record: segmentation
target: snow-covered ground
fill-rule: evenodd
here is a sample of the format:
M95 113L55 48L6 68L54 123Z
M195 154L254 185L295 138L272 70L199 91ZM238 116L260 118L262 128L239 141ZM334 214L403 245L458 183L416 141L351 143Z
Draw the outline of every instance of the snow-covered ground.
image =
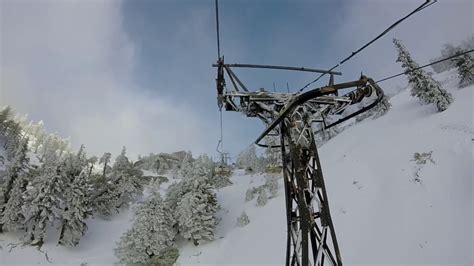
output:
M473 183L474 163L473 156L474 132L472 103L474 86L458 89L454 70L434 76L455 96L455 102L444 112L438 113L433 106L422 105L405 90L391 99L392 109L385 115L375 120L368 119L349 128L325 144L320 150L321 161L328 191L329 201L343 260L346 265L417 264L458 265L474 265L474 250ZM190 243L179 242L180 254L178 261L180 265L202 264L211 265L233 264L238 265L282 265L285 259L286 229L283 188L281 178L279 194L263 207L257 207L255 200L245 203L245 193L248 188L264 183L264 175L246 175L238 169L231 180L234 184L218 191L218 198L222 208L218 215L222 218L216 232L216 240L196 247ZM89 265L108 265L117 261L113 253L113 247L123 232L130 227L131 210L126 210L108 221L93 219L89 224L89 229L77 248L56 247L56 237L52 234L42 248L54 265L78 265L82 263ZM20 242L15 234L0 234L0 265L14 265L50 264L43 253L38 252L35 248L19 246L10 251L8 244ZM417 166L413 160L414 153L432 152L433 163ZM237 217L245 210L250 219L250 224L242 228L235 226ZM420 182L415 181L415 172L418 172Z
M472 102L474 86L458 90L455 70L435 76L453 95L456 101L444 113L437 113L434 106L422 106L406 89L391 99L392 110L377 120L368 119L348 129L321 147L320 154L336 231L345 264L373 265L390 264L405 264L474 265L473 175L474 171L473 146L474 135ZM284 262L286 240L283 190L264 207L255 207L255 201L245 203L244 198L246 189L263 180L261 176L245 176L238 172L233 178L234 185L219 192L219 199L224 208L228 210L217 232L219 239L211 243L198 247L188 245L181 249L180 264L263 264L280 265ZM414 153L432 152L433 163L417 166L413 160ZM242 210L246 211L250 219L250 224L243 228L235 227L236 218ZM419 182L415 181L415 171L419 174Z

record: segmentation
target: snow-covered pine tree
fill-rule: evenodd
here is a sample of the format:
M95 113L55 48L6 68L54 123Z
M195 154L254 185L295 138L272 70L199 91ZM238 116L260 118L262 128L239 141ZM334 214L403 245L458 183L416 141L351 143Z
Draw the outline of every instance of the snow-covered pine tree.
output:
M238 154L236 162L239 168L244 168L248 173L252 173L259 172L263 170L264 170L264 163L263 163L261 158L258 157L256 152L256 148L254 144L252 144L244 150Z
M13 153L10 161L6 169L5 178L2 189L3 193L3 201L0 208L0 233L3 229L3 224L8 230L13 230L23 227L24 217L20 210L24 203L23 194L26 188L28 182L26 176L29 169L29 159L27 155L28 149L28 138L22 138Z
M105 181L98 189L96 188L93 195L91 196L90 200L93 212L100 214L104 218L109 218L114 214L118 212L117 208L120 196L121 196L115 184L111 181Z
M123 147L121 154L117 157L112 168L112 172L111 174L113 182L111 183L115 184L117 190L120 195L118 204L116 205L117 209L124 205L127 205L135 200L142 195L143 189L143 185L141 179L143 172L139 169L135 168L132 162L130 162L126 156L126 149L127 148Z
M437 58L430 60L431 63L439 60L442 59L455 55L458 49L458 48L449 43L444 45L443 49L441 51L441 56ZM449 60L448 61L440 62L435 64L431 66L433 70L437 73L440 73L446 71L455 67L455 65L453 61Z
M168 208L175 214L178 203L181 199L183 195L190 191L189 180L183 180L179 182L175 182L169 186L166 192L166 196L164 201ZM175 223L177 227L177 220Z
M257 202L256 205L260 207L265 206L268 201L268 197L266 191L263 187L261 187L258 192Z
M69 155L60 168L60 173L67 182L65 186L64 197L64 210L62 214L62 225L58 244L72 246L76 246L79 242L80 239L87 229L86 220L91 214L91 209L89 202L91 187L88 178L90 169L89 168L89 161L86 156L83 145L80 149L76 155Z
M200 155L192 164L192 168L186 172L187 175L181 175L186 178L192 178L197 176L202 177L204 177L209 180L211 177L212 170L213 164L209 157L206 155Z
M174 241L176 235L176 231L173 227L173 217L170 211L163 201L158 193L154 193L144 202L137 206L135 216L136 217L131 229L126 232L121 238L117 245L115 252L120 260L120 264L127 265L173 265L177 258L177 251Z
M25 226L27 234L24 239L24 242L34 245L41 246L46 236L46 228L48 224L52 224L56 220L61 217L62 207L62 196L65 189L65 182L63 177L59 171L59 159L56 150L46 150L44 154L42 166L34 173L35 177L32 182L31 189L26 190L25 203L22 210L25 217Z
M194 166L193 164L194 160L192 156L192 154L189 150L189 152L187 152L180 166L180 168L178 172L178 175L181 177L188 177L192 176Z
M267 188L270 194L271 199L272 198L276 196L278 192L278 182L275 176L267 176L265 182L264 186Z
M34 124L30 130L30 133L33 138L32 144L32 148L34 153L38 153L40 147L43 143L47 135L46 130L44 126L44 122L43 121L39 121L35 126Z
M92 207L93 212L99 213L105 217L111 216L111 207L112 205L111 200L116 197L110 197L114 186L111 185L106 175L111 172L111 168L109 165L111 157L111 153L105 152L99 160L99 164L102 164L103 166L101 174L91 174L89 178L92 185L92 190L91 194L90 203ZM92 169L92 165L90 169Z
M5 150L6 155L6 159L11 160L14 156L16 148L19 146L22 130L20 125L12 118L13 114L10 107L6 107L0 111L0 136L2 136L3 143L3 147Z
M281 153L281 149L277 147L273 147L279 145L280 140L278 136L267 136L265 139L265 144L270 147L268 147L265 151L265 160L264 158L265 166L265 171L270 173L281 172L282 158Z
M249 217L248 216L244 210L238 218L237 216L237 221L236 225L239 227L243 227L250 223Z
M94 156L91 157L87 159L87 163L89 168L88 174L88 178L90 178L91 177L94 166L97 162L98 161L98 157Z
M126 155L126 149L125 145L122 149L121 154L117 156L115 160L113 165L112 170L119 171L128 169L130 165L130 162L127 156Z
M99 161L99 163L104 165L102 174L104 179L105 179L107 170L108 170L108 165L111 159L111 153L106 152L106 153L103 154Z
M459 79L459 87L461 88L474 84L474 61L472 57L468 53L461 56L453 58L452 60L457 68ZM457 53L460 53L465 52L461 50Z
M178 229L179 233L185 238L191 240L197 245L204 241L214 239L213 232L217 223L215 215L218 208L216 196L213 190L212 179L210 176L209 161L204 157L200 156L198 159L192 162L193 168L184 167L179 170L185 169L186 176L182 176L185 178L178 183L174 183L168 187L165 201L165 205L171 210L174 215L175 222L174 226Z
M65 151L67 151L69 145L67 140L63 140L58 136L54 134L46 134L46 136L43 142L39 148L38 150L38 154L40 158L40 161L42 161L46 155L46 153L50 153L52 151L56 152L60 160L65 153L66 155Z
M3 206L3 211L1 215L1 222L2 230L5 229L12 231L23 228L24 221L25 219L23 214L21 211L24 201L23 194L26 189L28 182L24 175L20 175L14 180L9 199Z
M258 192L256 188L254 187L250 188L249 187L247 191L246 192L245 197L245 201L250 201L254 199L257 192Z
M178 222L178 230L182 237L189 240L192 240L196 246L205 241L210 241L214 239L214 230L217 224L216 215L215 215L219 207L215 193L205 177L195 177L188 181L187 184L189 191L183 195L181 199L177 203L175 214Z
M228 175L220 173L216 174L213 174L212 178L211 179L211 184L214 188L219 189L233 184Z
M67 208L64 211L62 215L63 223L58 243L62 245L75 246L77 245L87 229L86 220L92 213L91 208L88 201L89 197L89 184L87 178L87 170L85 169L74 179L65 193L65 204Z
M394 39L392 40L398 52L397 62L401 62L406 71L411 71L407 73L409 84L412 86L411 95L419 98L421 102L426 104L433 103L435 104L439 112L445 111L453 101L452 95L441 87L441 85L422 69L416 69L420 66L412 59L410 54L400 40Z
M141 179L143 174L141 170L137 168L130 162L126 156L126 149L124 146L121 153L116 159L110 171L110 174L106 175L103 181L92 197L91 201L94 211L99 213L105 217L111 216L113 212L117 212L122 206L126 206L140 197L143 191L143 186ZM106 169L105 162L108 160L101 160L104 164L104 169Z
M7 106L0 110L0 133L3 134L4 134L5 122L11 119L11 107Z

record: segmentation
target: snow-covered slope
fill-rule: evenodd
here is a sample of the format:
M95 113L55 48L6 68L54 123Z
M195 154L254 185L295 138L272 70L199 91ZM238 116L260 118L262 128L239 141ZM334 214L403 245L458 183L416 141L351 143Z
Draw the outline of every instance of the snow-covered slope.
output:
M472 104L474 86L458 90L454 71L435 76L455 96L455 102L444 113L437 113L433 106L423 106L405 90L391 99L392 109L384 116L376 120L366 120L348 129L321 147L320 154L337 235L345 264L410 264L473 265L473 223L473 175L474 171L473 148L474 129ZM219 194L223 207L229 211L223 219L217 234L220 239L200 247L187 246L181 250L179 261L183 264L263 264L280 265L284 262L286 241L283 188L278 197L270 200L266 207L255 207L255 201L244 203L245 190L252 186L251 182L262 182L260 176L252 177L238 174L233 177L234 185L223 190ZM422 165L418 171L421 182L414 181L417 169L413 158L415 152L431 152L434 162ZM236 218L244 209L250 217L250 224L243 228L234 227Z
M368 119L347 129L321 147L320 153L332 214L343 259L346 265L414 264L465 265L474 265L473 175L474 171L473 146L474 131L472 106L474 86L458 89L454 71L434 76L455 96L455 101L445 112L439 113L431 106L422 105L405 90L391 99L392 109L385 115L375 120ZM218 198L222 208L218 215L222 218L216 232L216 240L196 247L189 243L180 242L179 265L203 264L210 265L234 264L239 265L282 265L285 259L286 229L283 188L281 178L279 194L263 207L257 207L255 201L245 202L245 192L250 187L256 187L264 182L264 175L246 175L240 170L232 178L234 185L218 190ZM120 214L109 221L94 219L89 224L89 230L77 248L57 247L53 235L41 249L47 252L49 259L56 265L78 265L82 263L89 265L109 265L117 261L113 254L113 248L120 235L130 226L131 210ZM8 243L18 243L18 237L12 234L0 234L0 265L13 265L50 264L42 253L31 247L18 247L9 252ZM418 167L413 160L414 153L431 152L434 163L429 162ZM235 226L236 218L245 210L250 219L250 224L242 228ZM418 172L420 182L415 181L415 172Z

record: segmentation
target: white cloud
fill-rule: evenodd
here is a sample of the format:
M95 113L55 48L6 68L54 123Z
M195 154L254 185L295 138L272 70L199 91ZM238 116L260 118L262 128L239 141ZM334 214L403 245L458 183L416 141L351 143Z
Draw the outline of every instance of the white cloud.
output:
M16 1L0 0L0 46L0 105L10 104L21 113L27 113L35 120L43 119L50 130L57 131L64 137L70 136L75 147L84 142L91 153L119 152L122 145L126 145L132 154L190 149L196 152L214 152L217 136L217 115L196 113L196 106L185 106L184 102L193 102L187 93L187 100L180 104L160 94L160 87L154 88L155 94L138 87L132 75L136 68L138 51L123 29L121 3L117 1ZM368 0L364 1L345 1L333 19L340 21L328 36L330 45L323 49L325 56L316 51L311 56L299 49L294 55L287 47L298 40L287 39L287 30L278 30L271 41L280 45L262 47L255 40L239 36L239 31L252 32L247 29L232 29L240 25L236 20L225 24L226 16L222 15L222 43L228 62L246 62L259 57L263 49L272 51L269 61L260 63L276 63L302 65L299 61L314 58L321 60L327 56L335 63L376 35L396 20L416 7L421 1ZM391 42L392 36L402 39L416 60L423 64L437 55L445 42L458 42L473 32L473 3L467 0L441 1L408 20L342 67L344 77L337 77L336 81L357 79L360 71L376 79L403 70L395 61L396 53ZM156 48L178 54L164 67L161 61L157 66L163 68L159 76L161 87L186 87L188 93L200 94L204 99L214 99L213 81L214 70L207 69L215 56L215 44L212 5L209 9L199 8L193 11L190 16L172 24L174 28L172 40L167 39L156 43ZM228 149L235 152L258 136L261 125L256 121L237 114L225 113L224 132ZM259 78L277 81L277 86L284 87L287 76L270 76L258 71ZM302 48L312 51L315 36L301 42ZM306 26L292 29L298 33L291 36L307 36ZM320 68L330 67L317 60L313 66ZM193 74L193 79L183 78L183 71ZM383 82L383 87L389 90L392 84ZM201 103L200 110L208 110L202 106L215 101ZM169 46L179 46L183 49L172 50ZM182 95L172 92L177 98ZM226 9L222 4L223 15Z
M207 147L215 144L204 143L193 134L205 131L205 124L199 123L199 118L188 106L181 106L158 94L148 94L138 87L132 77L135 64L134 47L122 28L122 15L119 1L96 1L78 2L58 1L24 2L2 1L1 6L0 105L10 105L21 113L27 113L35 120L43 119L50 130L57 131L63 136L70 136L75 147L82 143L86 144L89 152L95 154L107 151L116 153L126 144L131 154L189 149L199 152L207 151Z

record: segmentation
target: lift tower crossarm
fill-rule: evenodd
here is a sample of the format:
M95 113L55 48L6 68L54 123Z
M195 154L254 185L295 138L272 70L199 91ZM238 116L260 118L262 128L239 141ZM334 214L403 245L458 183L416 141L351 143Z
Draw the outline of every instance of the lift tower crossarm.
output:
M268 69L287 70L294 71L309 72L336 75L342 75L342 72L317 69L302 67L285 66L271 65L246 64L241 64L235 63L233 64L225 64L223 65L227 67L242 68L255 68ZM219 67L219 64L214 64L211 66L215 67Z

